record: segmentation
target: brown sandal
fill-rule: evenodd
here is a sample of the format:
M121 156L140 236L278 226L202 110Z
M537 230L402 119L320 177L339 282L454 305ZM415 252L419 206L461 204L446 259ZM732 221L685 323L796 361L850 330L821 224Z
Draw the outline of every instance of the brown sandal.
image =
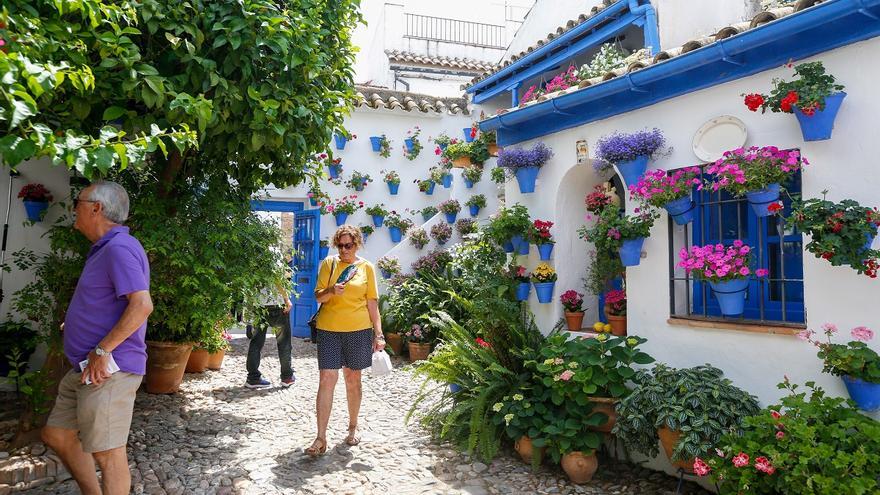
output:
M325 453L327 449L327 444L326 439L318 437L309 448L304 451L309 456L314 458ZM320 442L320 448L318 446Z
M360 442L360 436L357 434L358 430L356 425L352 426L350 424L348 431L349 433L345 440L346 444L350 446L357 446Z

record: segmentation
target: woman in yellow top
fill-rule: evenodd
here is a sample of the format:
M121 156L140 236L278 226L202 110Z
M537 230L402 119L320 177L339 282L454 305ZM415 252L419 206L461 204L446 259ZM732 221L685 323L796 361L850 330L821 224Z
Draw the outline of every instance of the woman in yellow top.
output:
M385 344L378 307L378 294L375 270L373 264L357 256L357 251L363 244L362 234L358 228L350 225L342 225L334 235L332 241L339 251L338 257L330 256L323 260L319 269L315 292L317 301L322 304L317 320L317 344L319 372L319 386L316 403L318 435L306 453L313 457L324 453L327 448L326 434L339 368L343 369L349 415L348 435L345 440L348 445L357 445L360 441L357 425L362 395L361 370L371 366L373 352L384 349Z

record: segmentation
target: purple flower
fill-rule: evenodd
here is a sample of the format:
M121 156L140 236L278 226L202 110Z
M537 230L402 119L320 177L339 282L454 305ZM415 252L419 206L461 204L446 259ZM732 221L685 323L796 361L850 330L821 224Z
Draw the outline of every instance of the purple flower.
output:
M521 148L505 148L499 152L497 163L498 166L514 172L521 168L530 167L541 167L553 156L553 152L541 141L529 150Z
M626 134L615 132L600 139L597 143L596 157L600 160L610 164L631 161L641 156L652 156L665 146L666 141L660 129L655 128L651 131L645 130L630 134Z

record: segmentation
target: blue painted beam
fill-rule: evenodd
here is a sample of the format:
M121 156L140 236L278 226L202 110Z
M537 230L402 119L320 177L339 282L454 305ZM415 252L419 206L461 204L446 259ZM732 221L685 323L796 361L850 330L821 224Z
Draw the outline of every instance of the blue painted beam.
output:
M569 94L490 118L480 123L482 131L497 130L498 145L506 146L649 106L678 96L779 67L790 60L797 60L880 35L880 0L829 0L817 6L649 67Z

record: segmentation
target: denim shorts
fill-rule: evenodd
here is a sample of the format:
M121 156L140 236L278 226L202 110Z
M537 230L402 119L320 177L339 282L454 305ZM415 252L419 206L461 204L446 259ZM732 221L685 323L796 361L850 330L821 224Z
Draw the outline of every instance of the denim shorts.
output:
M343 367L355 370L362 370L372 365L372 354L374 334L373 329L367 329L348 332L328 331L318 329L317 334L317 349L319 369L339 369Z

